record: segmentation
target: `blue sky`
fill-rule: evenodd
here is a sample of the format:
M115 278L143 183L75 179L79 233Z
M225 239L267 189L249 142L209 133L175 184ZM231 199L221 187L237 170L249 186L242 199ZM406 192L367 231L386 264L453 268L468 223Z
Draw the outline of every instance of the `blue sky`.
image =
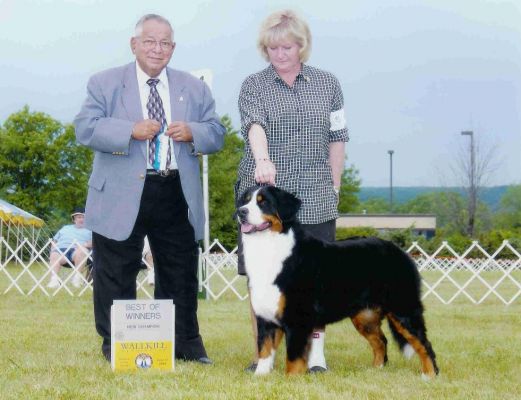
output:
M132 61L129 42L136 21L143 13L154 12L169 18L174 27L177 47L169 66L185 70L208 68L213 71L213 91L219 114L229 114L235 127L239 128L237 98L242 79L266 66L255 47L259 24L269 12L283 8L293 8L308 21L313 35L313 49L309 64L331 71L339 78L344 92L346 115L352 138L347 145L348 163L358 167L363 186L385 186L389 184L389 149L393 149L393 183L397 186L433 186L458 184L451 167L469 145L468 138L460 135L461 130L473 130L482 151L495 147L496 168L487 184L521 184L521 1L477 0L359 0L242 1L224 0L106 1L86 0L56 1L0 0L0 122L27 104L35 111L43 111L64 122L71 122L81 106L88 77L95 72Z

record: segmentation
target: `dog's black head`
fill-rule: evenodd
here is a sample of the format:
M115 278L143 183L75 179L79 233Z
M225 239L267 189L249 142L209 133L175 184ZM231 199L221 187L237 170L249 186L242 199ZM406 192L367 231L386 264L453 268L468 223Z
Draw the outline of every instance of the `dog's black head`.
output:
M292 194L273 186L266 186L260 187L256 186L251 188L246 191L239 201L237 209L237 216L243 234L248 234L269 229L276 232L286 232L296 221L296 216L301 204L300 200Z

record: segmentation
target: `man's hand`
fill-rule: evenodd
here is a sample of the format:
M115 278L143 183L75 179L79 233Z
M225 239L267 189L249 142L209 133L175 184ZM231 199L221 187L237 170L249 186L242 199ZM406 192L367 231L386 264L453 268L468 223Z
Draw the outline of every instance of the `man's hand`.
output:
M156 134L160 131L161 125L158 121L154 120L146 119L148 120L143 120L136 123L135 124L132 131L132 138L138 140L149 140L154 138Z
M174 121L168 125L167 130L165 134L170 137L177 142L193 142L193 137L192 132L190 126L186 122L180 121Z

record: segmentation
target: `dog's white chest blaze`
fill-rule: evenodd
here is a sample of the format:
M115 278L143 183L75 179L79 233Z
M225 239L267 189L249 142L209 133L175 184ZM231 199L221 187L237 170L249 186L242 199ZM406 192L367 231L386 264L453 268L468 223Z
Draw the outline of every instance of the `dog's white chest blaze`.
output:
M269 231L260 232L250 235L242 235L244 259L246 271L248 275L252 307L256 315L261 317L266 320L277 323L276 315L278 310L281 293L279 289L274 283L276 278L282 270L283 263L290 255L295 244L294 234L292 230L285 234Z

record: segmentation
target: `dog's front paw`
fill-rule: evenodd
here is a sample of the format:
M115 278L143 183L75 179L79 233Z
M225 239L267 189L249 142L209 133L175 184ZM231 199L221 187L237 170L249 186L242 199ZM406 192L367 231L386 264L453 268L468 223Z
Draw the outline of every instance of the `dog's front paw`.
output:
M265 375L270 373L273 367L273 364L271 360L271 357L267 357L269 358L259 359L254 375Z

